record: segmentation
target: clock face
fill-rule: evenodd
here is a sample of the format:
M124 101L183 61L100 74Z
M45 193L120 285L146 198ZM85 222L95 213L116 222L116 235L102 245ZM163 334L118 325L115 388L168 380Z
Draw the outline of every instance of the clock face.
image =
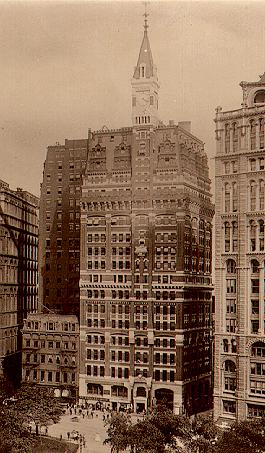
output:
M140 106L144 107L148 107L150 102L149 101L149 95L145 94L143 94L139 96L139 101L138 101Z

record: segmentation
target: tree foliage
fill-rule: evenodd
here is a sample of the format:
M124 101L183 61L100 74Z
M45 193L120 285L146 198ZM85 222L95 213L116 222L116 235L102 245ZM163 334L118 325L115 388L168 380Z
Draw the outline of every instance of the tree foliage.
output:
M124 450L130 446L131 433L132 425L130 418L126 414L122 413L118 413L113 415L107 423L107 437L104 442L104 444L109 444L117 450Z
M256 419L243 421L233 424L230 429L224 432L217 445L217 453L261 453L265 451L265 418L260 419Z
M57 398L54 395L53 390L45 387L41 387L33 384L23 384L17 392L15 396L16 400L14 407L24 418L25 421L29 423L33 423L37 426L46 426L52 422L58 422L63 412L61 405Z
M51 421L58 421L61 414L62 410L58 401L49 390L28 384L23 385L16 393L12 393L12 390L5 381L0 381L0 449L1 453L15 453L19 452L23 453L32 451L32 448L36 445L37 441L36 437L32 436L30 426L32 422L36 425L46 425Z

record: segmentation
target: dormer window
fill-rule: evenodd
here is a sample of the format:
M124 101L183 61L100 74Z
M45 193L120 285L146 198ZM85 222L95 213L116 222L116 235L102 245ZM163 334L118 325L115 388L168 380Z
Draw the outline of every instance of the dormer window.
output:
M254 99L254 104L261 103L265 103L265 90L260 90L256 92Z

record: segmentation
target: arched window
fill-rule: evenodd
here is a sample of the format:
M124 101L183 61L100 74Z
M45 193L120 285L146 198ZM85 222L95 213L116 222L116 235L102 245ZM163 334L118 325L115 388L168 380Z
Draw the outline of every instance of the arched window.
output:
M249 160L250 170L252 171L256 171L256 159L252 158L250 159Z
M229 183L225 183L225 195L224 193L225 198L224 202L225 212L230 212L231 195L230 190L230 185Z
M227 339L223 339L223 350L225 353L229 352L229 344Z
M250 123L250 146L251 150L255 149L256 145L256 127L255 120L251 120Z
M252 252L256 250L256 224L254 220L250 220L249 222L250 232L250 251Z
M237 237L238 235L238 225L237 221L233 221L232 224L232 233L233 237Z
M234 362L230 360L226 360L224 363L224 370L229 373L236 373L236 366Z
M232 208L233 212L237 212L238 208L238 189L237 184L238 183L234 182L232 184Z
M237 124L236 122L232 124L232 132L233 148L233 152L236 152L238 149L238 129Z
M143 64L140 68L140 77L143 77L141 78L145 77L145 67Z
M250 365L250 393L257 395L262 395L264 398L265 392L265 382L264 378L265 374L265 343L261 341L254 343L251 348Z
M264 90L260 90L258 91L257 91L254 98L254 102L255 104L258 103L265 103L265 92Z
M256 209L256 203L257 189L257 185L255 181L251 181L250 184L250 209L251 211L255 211Z
M225 124L225 152L228 153L230 152L230 126L229 124Z
M229 252L230 250L230 226L229 222L225 222L224 225L225 241L225 252Z
M236 262L234 260L230 259L228 259L226 264L227 268L227 273L231 274L235 274L236 272Z
M259 262L257 260L253 259L252 261L251 259L251 272L254 273L259 273Z
M263 149L264 147L264 118L259 118L259 138L260 148Z
M236 389L236 367L235 363L230 360L226 360L224 363L224 389L227 391L234 392Z
M260 180L259 183L259 208L260 210L264 210L264 180Z

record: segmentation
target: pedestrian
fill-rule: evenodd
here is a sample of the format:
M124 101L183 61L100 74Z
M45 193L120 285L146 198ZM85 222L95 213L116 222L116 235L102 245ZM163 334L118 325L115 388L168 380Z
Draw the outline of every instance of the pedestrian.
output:
M67 432L68 441L70 438L70 432Z
M60 441L62 441L62 434L60 434Z
M74 413L76 416L76 408L74 408Z
M92 420L93 418L94 413L92 409L91 414Z
M70 407L70 415L72 415L72 409Z
M46 426L45 430L45 434L47 437L48 433L48 428Z
M85 415L84 411L82 414L84 420Z

